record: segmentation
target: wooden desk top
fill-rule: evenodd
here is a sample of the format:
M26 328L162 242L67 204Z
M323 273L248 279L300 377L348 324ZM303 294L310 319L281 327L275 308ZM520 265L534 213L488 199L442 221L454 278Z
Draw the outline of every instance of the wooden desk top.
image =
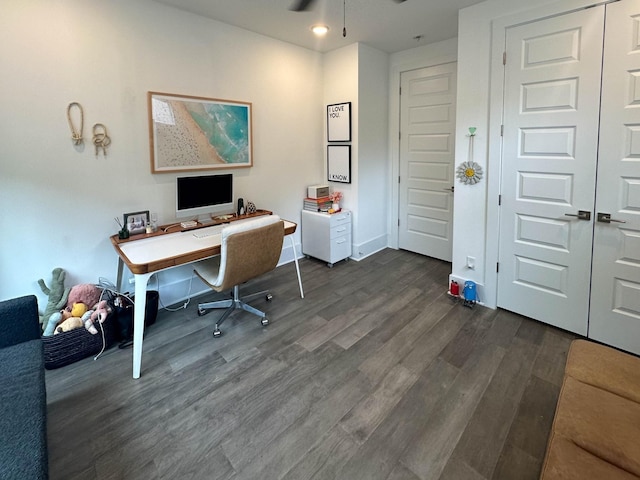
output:
M261 210L253 214L236 216L232 219L222 220L210 224L184 229L179 223L161 226L155 233L133 235L126 239L120 239L117 234L111 236L110 240L118 254L133 274L142 274L149 273L180 265L189 263L220 254L221 236L218 234L203 238L195 238L192 231L201 228L264 215L271 214L269 211ZM284 220L285 236L296 232L297 224Z

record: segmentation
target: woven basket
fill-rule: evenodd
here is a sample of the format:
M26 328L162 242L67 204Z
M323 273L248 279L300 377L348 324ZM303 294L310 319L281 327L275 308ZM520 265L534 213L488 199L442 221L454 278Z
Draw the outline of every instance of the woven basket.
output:
M98 354L103 348L103 338L99 324L97 324L98 334L92 334L84 328L79 328L66 332L51 336L43 337L45 366L46 369L54 369L62 367L90 356ZM105 350L113 345L116 339L116 320L114 315L110 314L101 325L104 330L104 346Z

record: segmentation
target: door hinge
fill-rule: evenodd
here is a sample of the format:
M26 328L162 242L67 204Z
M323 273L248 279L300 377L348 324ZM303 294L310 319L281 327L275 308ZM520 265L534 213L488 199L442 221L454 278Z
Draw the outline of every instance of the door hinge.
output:
M397 222L398 228L400 225L400 220L399 217Z
M496 273L499 273L499 262L497 262L496 265Z
M398 176L398 181L399 185L401 182L401 178L402 177Z
M402 88L400 85L399 90L399 95L402 95Z
M500 136L502 137L504 133L504 126L503 124L501 125Z
M399 131L399 141L401 141L401 131Z
M506 61L507 55L505 50L503 53L503 65L506 65Z
M498 197L498 206L501 206L501 194L499 194Z

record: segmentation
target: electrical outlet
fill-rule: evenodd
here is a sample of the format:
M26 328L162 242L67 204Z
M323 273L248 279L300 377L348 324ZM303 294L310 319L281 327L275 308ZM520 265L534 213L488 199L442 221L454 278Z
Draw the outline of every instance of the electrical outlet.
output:
M467 256L466 261L466 265L468 269L475 269L475 261L476 261L475 257L469 256Z

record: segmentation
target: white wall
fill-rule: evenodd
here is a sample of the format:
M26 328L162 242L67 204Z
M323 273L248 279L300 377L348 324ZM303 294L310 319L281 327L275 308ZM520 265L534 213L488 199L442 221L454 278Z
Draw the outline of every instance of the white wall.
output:
M123 213L147 209L157 212L162 223L174 220L175 174L150 174L146 94L149 90L253 102L254 168L233 170L237 195L297 222L306 185L326 181L326 104L353 101L353 184L333 184L345 194L343 205L355 212L357 225L353 235L357 247L373 248L385 230L378 222L386 208L388 244L397 248L398 90L400 72L458 60L456 165L468 159L468 126L477 126L474 160L484 167L487 181L470 188L456 185L452 276L477 281L483 302L495 307L495 273L497 226L496 202L499 186L493 153L497 132L491 131L492 91L491 78L492 66L492 27L519 12L543 7L548 14L588 5L588 0L539 1L534 5L528 0L490 0L460 11L459 38L419 47L389 56L358 43L323 55L145 0L99 2L95 0L0 0L0 59L2 63L0 138L0 299L32 293L43 297L36 282L39 277L49 281L52 268L59 266L68 271L67 285L96 281L102 276L114 282L117 258L107 238L118 230L113 217ZM66 107L72 100L82 103L85 113L85 147L73 147L66 119ZM189 267L162 272L159 284L172 286L167 304L188 295ZM104 122L113 141L106 158L95 157L91 143L91 125ZM388 85L388 136L378 135L384 124L384 85ZM476 270L465 269L466 255L476 256ZM381 77L388 63L388 79Z
M454 199L454 237L452 271L452 278L476 281L480 300L490 307L496 307L497 283L496 264L498 256L498 210L497 203L500 185L499 157L501 100L499 96L501 89L499 72L495 75L494 86L491 82L492 72L502 69L501 54L504 36L492 39L493 26L505 26L557 14L584 7L594 2L587 0L538 1L534 3L529 0L489 0L461 10L459 14L457 119L456 138L456 166L468 159L468 127L477 127L473 160L480 164L485 172L485 180L475 186L463 186L457 182ZM476 268L472 270L466 268L466 256L476 257Z
M58 0L0 0L0 58L2 66L0 133L0 232L0 299L34 293L44 300L36 281L42 277L48 284L52 268L60 266L67 271L67 285L97 281L100 276L115 282L117 258L108 238L118 230L114 217L131 211L150 210L158 213L161 224L175 220L175 174L150 174L146 92L155 91L245 101L253 103L254 167L221 171L234 173L236 195L297 222L306 185L316 183L323 175L323 95L321 54L180 11L146 0ZM85 147L74 147L66 117L66 106L74 100L83 104ZM168 304L187 294L189 267L162 273L160 285L182 282L164 301ZM107 157L95 157L91 142L91 126L103 122L112 140Z
M325 54L324 69L325 104L351 102L352 114L351 173L351 184L328 182L332 190L342 191L344 196L341 206L352 211L352 258L359 260L387 246L387 228L386 221L388 205L387 180L388 158L388 54L363 44L353 44ZM324 138L326 143L326 125Z
M358 209L354 221L352 258L361 259L387 246L387 226L386 222L388 206L387 181L388 149L388 67L389 55L363 44L359 44L358 69L358 154L357 158L358 180Z
M358 84L359 67L358 63L359 48L357 43L324 54L324 74L323 78L325 118L326 118L326 105L347 102L351 102L351 184L327 181L327 169L326 148L328 144L325 120L323 135L324 161L324 173L320 183L327 183L332 191L341 191L343 195L341 207L353 211L352 224L356 216L359 206L359 200L358 196L359 186L358 158L359 152L359 115ZM352 245L354 239L352 226Z

